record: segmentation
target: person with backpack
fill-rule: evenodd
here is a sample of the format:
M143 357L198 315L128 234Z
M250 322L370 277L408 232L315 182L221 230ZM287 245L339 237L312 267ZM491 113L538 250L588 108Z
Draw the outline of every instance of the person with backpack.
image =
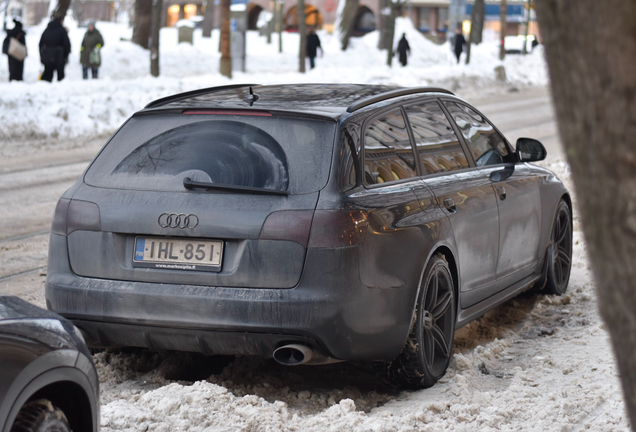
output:
M26 56L26 48L25 33L21 22L13 18L14 25L13 29L7 31L7 35L3 43L3 53L8 55L9 81L15 80L18 81L23 81L24 59ZM11 46L16 44L18 45L17 49Z
M101 49L104 45L104 41L102 35L95 27L95 22L93 21L88 24L88 29L84 36L81 47L80 59L83 69L83 79L88 79L88 71L91 70L92 79L98 79L98 70L101 64Z
M70 42L67 31L63 26L64 16L56 16L50 22L42 35L39 43L41 62L44 66L44 71L41 77L42 80L52 82L53 78L53 73L56 72L58 81L64 80L65 74L65 68L71 49Z

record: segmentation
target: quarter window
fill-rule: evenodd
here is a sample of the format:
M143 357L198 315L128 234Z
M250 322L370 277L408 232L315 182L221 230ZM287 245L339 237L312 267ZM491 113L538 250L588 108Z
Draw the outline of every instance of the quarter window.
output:
M406 107L407 115L413 134L418 156L427 174L431 174L468 168L469 164L462 147L446 116L437 102L430 102Z
M504 138L478 113L465 105L447 101L445 104L461 132L472 154L477 166L484 166L504 163L507 162L514 162L513 156L508 149Z
M356 172L359 168L360 142L359 131L359 127L351 123L344 127L343 129L340 146L341 150L339 155L340 159L341 174L340 175L340 189L345 190L353 187L357 185L356 178Z
M378 117L367 126L364 137L365 153L365 169L364 176L367 184L373 184L399 180L416 176L416 165L405 122L400 109L395 109Z

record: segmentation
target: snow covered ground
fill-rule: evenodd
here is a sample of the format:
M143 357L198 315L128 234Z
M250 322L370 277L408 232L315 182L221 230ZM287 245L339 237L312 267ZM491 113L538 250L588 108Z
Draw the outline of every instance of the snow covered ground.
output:
M454 359L446 376L433 388L421 391L403 391L381 384L368 363L343 363L320 367L281 367L271 360L244 357L233 359L206 358L185 353L153 353L141 350L107 351L94 355L101 382L102 431L463 431L488 430L573 431L582 430L607 431L629 429L608 336L597 312L594 290L577 216L575 212L575 255L569 292L563 297L524 294L456 332ZM27 213L29 218L19 231L8 231L7 240L0 244L0 276L42 265L46 253L49 216L68 176L75 177L86 163L86 141L96 150L95 137L112 133L128 116L154 99L179 91L238 82L276 83L297 82L348 82L395 84L409 86L442 85L465 97L502 94L531 86L545 86L548 82L541 47L530 56L508 56L504 63L509 81L498 83L493 69L500 64L494 43L475 47L471 66L455 65L448 48L434 45L423 38L404 20L398 21L397 37L406 32L413 51L407 67L385 67L385 53L376 51L377 34L354 40L349 51L340 52L336 38L320 32L325 52L316 69L303 75L297 73L297 34L284 34L284 53L278 54L276 34L270 46L257 33L248 34L248 71L228 80L218 74L218 33L208 40L195 31L195 45L178 44L175 29L162 29L161 78L149 78L148 52L120 38L130 38L131 31L121 24L97 23L105 38L100 81L82 81L78 50L84 30L68 21L73 48L65 82L37 82L40 64L36 52L43 25L27 29L28 56L24 83L7 83L7 68L0 68L0 152L13 166L0 162L0 228L5 229L4 218ZM43 272L39 271L0 281L0 293L17 293L43 307ZM561 159L546 163L571 188L568 167ZM66 165L54 166L45 161L51 153L64 158ZM52 151L68 148L68 158ZM33 232L33 241L21 238Z
M161 77L149 77L149 52L129 42L132 32L126 25L105 22L96 24L105 39L99 80L82 81L79 52L85 29L79 27L68 17L64 24L69 28L72 49L64 81L52 83L37 81L42 68L39 61L38 44L46 23L26 29L29 55L25 61L24 83L9 82L6 61L0 69L0 155L33 150L45 146L62 146L77 137L111 134L134 112L156 98L183 91L232 83L252 82L264 84L299 82L368 83L410 86L441 85L452 90L470 89L476 91L492 87L495 82L494 68L500 64L497 45L484 43L474 47L471 65L456 65L448 46L438 46L427 40L405 19L398 19L396 35L407 34L412 50L408 66L403 69L395 59L392 69L386 66L386 52L377 51L377 33L373 32L360 39L353 39L350 49L342 53L337 38L324 32L319 32L324 48L324 57L317 59L317 67L303 75L297 72L298 34L283 33L283 53L278 53L278 36L274 34L270 45L256 32L248 32L247 73L236 72L231 80L219 74L218 31L213 31L213 38L202 38L200 29L195 31L194 45L178 44L176 28L164 28L161 32ZM545 85L548 80L540 47L530 56L508 56L504 63L509 81L506 85L520 87L531 84Z

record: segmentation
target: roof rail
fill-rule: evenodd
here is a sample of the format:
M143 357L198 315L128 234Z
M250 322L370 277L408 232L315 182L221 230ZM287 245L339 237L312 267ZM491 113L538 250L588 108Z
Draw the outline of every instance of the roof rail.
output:
M397 97L402 96L421 93L429 93L433 92L453 95L455 94L445 89L433 87L418 87L414 88L409 88L394 90L382 93L362 99L352 104L347 108L347 112L351 113L362 108L375 103Z
M198 96L204 94L212 93L225 90L237 89L237 88L258 86L260 84L236 84L232 85L228 85L195 90L187 92L177 94L158 99L151 102L145 106L145 109L149 108L153 108L164 105L168 103L192 97Z

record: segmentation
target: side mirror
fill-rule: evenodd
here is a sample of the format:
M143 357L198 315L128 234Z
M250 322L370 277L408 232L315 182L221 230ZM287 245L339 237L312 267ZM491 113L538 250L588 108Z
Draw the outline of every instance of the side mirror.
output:
M518 156L519 161L524 162L534 162L543 160L547 157L547 152L545 148L542 143L537 140L529 138L518 138L516 145L516 152Z

